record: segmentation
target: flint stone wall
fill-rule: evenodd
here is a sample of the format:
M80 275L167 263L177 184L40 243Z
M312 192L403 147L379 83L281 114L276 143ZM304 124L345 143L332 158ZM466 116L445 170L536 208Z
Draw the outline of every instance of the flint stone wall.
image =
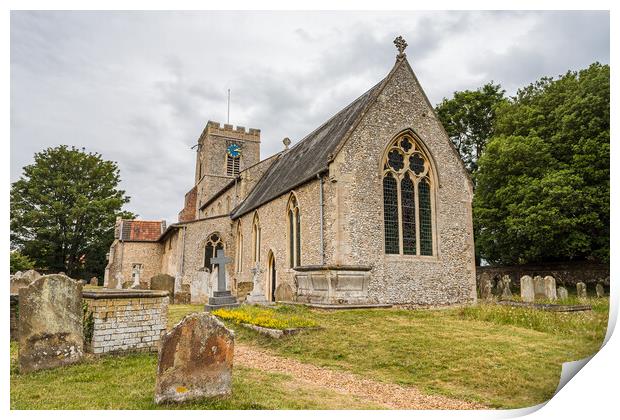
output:
M124 353L136 351L157 351L161 335L165 332L167 324L168 302L168 293L164 291L134 290L100 290L96 291L86 291L82 294L92 316L92 339L87 345L87 350L95 354L114 353Z
M79 362L83 355L82 292L82 284L64 275L46 275L35 280L26 287L19 289L19 317L18 321L19 339L19 368L22 373L57 367Z

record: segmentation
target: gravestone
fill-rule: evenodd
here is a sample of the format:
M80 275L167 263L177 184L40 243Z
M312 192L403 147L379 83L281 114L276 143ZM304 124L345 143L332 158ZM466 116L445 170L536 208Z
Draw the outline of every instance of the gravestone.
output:
M41 277L19 291L19 317L18 321L19 337L19 347L18 354L20 373L24 373L76 363L81 360L83 353L82 288L80 283L63 275L47 275Z
M175 278L167 274L160 273L152 277L150 283L150 290L158 290L167 291L169 295L169 300L170 304L174 304L174 296Z
M480 298L483 299L491 299L493 295L492 294L492 290L493 286L491 278L491 275L488 273L482 273L480 280Z
M226 328L223 323L211 314L203 312L188 315L170 331L162 336L158 357L155 397L155 403L178 402L199 398L229 395L231 391L233 356L234 352L234 332Z
M20 288L28 286L31 283L41 277L41 276L37 271L33 270L29 270L25 272L17 272L11 276L10 281L10 294L17 294Z
M566 288L562 286L561 286L557 288L557 298L560 300L564 300L568 298L568 292Z
M511 299L512 297L512 293L510 287L511 281L510 276L506 275L504 275L499 282L500 298L503 299Z
M534 288L535 298L538 299L545 299L546 297L545 291L544 280L541 276L535 276L533 279L534 284Z
M596 286L596 294L598 298L601 298L605 296L605 292L604 287L601 283L598 283Z
M252 290L250 294L245 301L248 303L257 304L261 304L268 303L265 295L264 286L264 275L263 277L264 270L261 269L258 262L255 267L250 270L253 275L253 286Z
M578 298L582 299L587 298L587 291L586 284L582 282L578 282L576 285L577 293Z
M285 283L278 285L275 291L275 297L276 301L281 302L289 302L293 301L293 291L290 285L289 285Z
M545 276L543 280L544 286L545 298L554 301L557 299L556 282L554 277L550 276Z
M210 272L203 270L199 270L201 271L197 271L191 283L191 304L203 304L207 303L209 298L211 289L210 284Z
M521 297L524 302L534 302L535 298L534 284L533 280L531 276L526 275L521 277L520 282L520 291Z
M211 259L211 263L217 265L218 278L217 279L217 287L213 292L213 296L209 297L208 304L205 305L205 310L210 311L222 308L227 308L240 306L237 300L233 295L230 290L227 290L226 283L226 274L225 265L233 261L231 258L225 256L224 250L218 248L217 253L217 257Z
M92 277L90 281L90 285L93 286L98 286L98 278L96 277Z

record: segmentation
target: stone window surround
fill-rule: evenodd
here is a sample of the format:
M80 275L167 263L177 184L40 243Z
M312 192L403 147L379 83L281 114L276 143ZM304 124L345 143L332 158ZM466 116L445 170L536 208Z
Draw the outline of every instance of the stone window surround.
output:
M258 211L255 211L254 214L252 226L252 263L260 263L261 232L260 221Z
M416 207L416 255L403 254L402 212L400 194L398 201L399 227L399 254L389 254L385 253L385 228L383 187L380 188L382 213L381 222L381 238L384 258L386 262L407 260L417 261L436 262L440 262L439 251L439 247L437 207L436 200L437 189L439 182L437 170L437 166L433 157L425 143L415 131L410 128L406 128L390 138L384 148L384 152L379 164L379 178L382 182L386 173L390 172L394 175L394 171L384 169L388 159L388 154L392 147L399 142L402 137L407 136L411 137L417 148L426 160L429 168L424 174L430 184L432 228L432 255L420 255L420 245L419 208ZM419 203L417 191L417 179L415 182L416 197L415 197L417 207ZM402 176L396 175L395 177L400 191L400 181ZM412 171L405 169L402 174Z
M294 191L290 191L289 197L286 208L286 217L287 225L286 229L287 257L288 268L292 270L295 267L301 265L302 247L303 242L302 238L301 219L302 219L299 201ZM293 215L293 219L291 223L291 211ZM293 232L291 233L291 224L292 222ZM291 241L291 234L293 237Z

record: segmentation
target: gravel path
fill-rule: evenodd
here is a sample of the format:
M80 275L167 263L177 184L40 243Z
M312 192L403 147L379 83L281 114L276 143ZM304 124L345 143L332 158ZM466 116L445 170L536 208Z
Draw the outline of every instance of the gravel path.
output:
M344 394L354 395L391 409L480 409L485 407L479 404L451 399L443 396L424 394L415 388L373 381L352 373L336 371L274 355L264 350L244 345L235 344L235 363L245 366L267 371L289 374L298 380L338 392Z

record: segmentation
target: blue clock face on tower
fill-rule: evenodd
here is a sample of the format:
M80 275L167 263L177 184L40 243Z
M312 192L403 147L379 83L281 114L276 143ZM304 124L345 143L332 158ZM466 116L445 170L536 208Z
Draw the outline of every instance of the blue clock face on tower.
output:
M232 144L227 147L227 154L232 157L236 157L240 156L241 152L241 149L239 145L235 144Z

